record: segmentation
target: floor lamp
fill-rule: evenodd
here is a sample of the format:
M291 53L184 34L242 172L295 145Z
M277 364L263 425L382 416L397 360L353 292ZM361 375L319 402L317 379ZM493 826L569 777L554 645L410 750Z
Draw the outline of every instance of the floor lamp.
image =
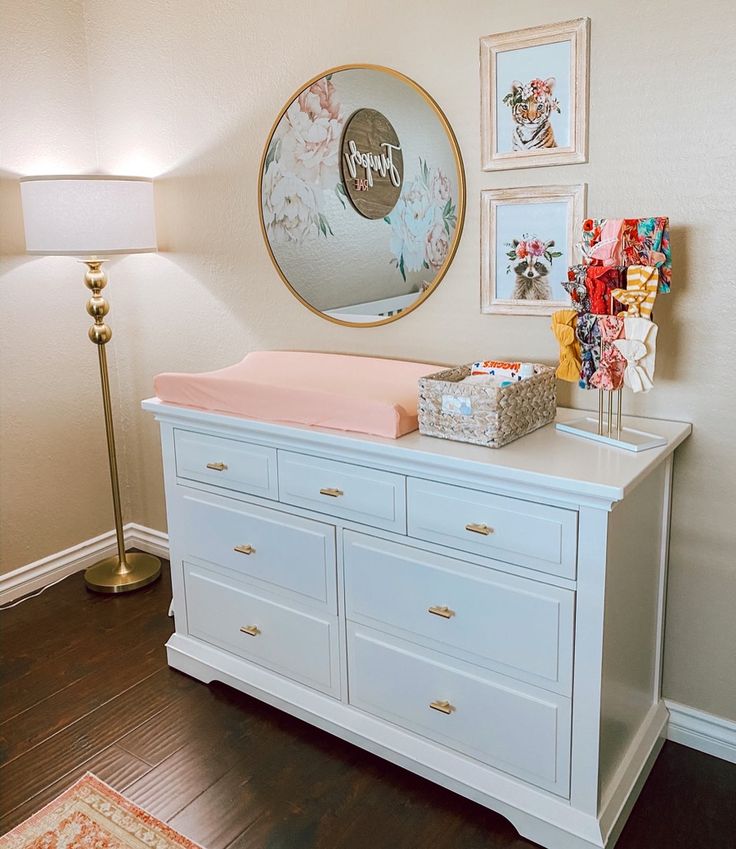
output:
M97 345L116 534L117 553L90 566L84 574L88 589L106 593L119 593L138 589L156 580L160 576L161 562L157 557L144 553L127 553L125 549L106 350L113 333L104 320L110 308L100 291L107 285L107 277L102 267L106 255L156 251L152 180L105 176L54 176L22 178L20 183L27 252L31 254L77 256L88 267L83 280L92 294L85 308L94 321L88 332L90 340Z

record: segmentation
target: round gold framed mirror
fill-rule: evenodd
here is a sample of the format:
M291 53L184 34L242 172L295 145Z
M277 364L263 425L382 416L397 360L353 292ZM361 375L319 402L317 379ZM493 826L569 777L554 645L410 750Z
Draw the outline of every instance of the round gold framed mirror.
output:
M312 311L331 321L350 326L375 326L394 321L415 309L437 288L454 257L462 231L465 211L465 179L460 149L445 115L427 92L410 79L393 69L372 65L345 65L325 71L299 88L278 115L264 149L259 172L259 213L265 243L278 273L295 296Z

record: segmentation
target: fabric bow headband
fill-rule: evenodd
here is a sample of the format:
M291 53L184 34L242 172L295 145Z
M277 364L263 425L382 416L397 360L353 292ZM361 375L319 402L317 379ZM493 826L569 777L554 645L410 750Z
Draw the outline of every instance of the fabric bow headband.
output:
M657 325L647 319L636 317L626 317L624 321L624 333L626 338L614 340L613 344L627 361L624 372L624 382L634 393L647 392L652 388L655 365Z
M558 311L552 315L552 330L560 346L560 362L555 374L558 378L571 382L578 382L581 366L580 347L576 337L574 327L577 317L577 310L567 309Z
M623 384L626 360L618 348L614 346L613 342L621 337L624 331L624 319L619 316L601 316L598 320L598 324L601 335L602 352L599 363L598 368L591 378L590 383L594 388L610 391L619 390Z
M582 249L588 263L600 264L604 266L623 265L622 254L622 232L624 219L597 219L599 230L594 242L584 239Z
M562 285L571 297L576 311L584 313L589 312L589 298L586 283L586 266L572 266L569 270L568 280L563 280Z
M579 381L579 387L587 390L590 386L590 381L599 364L601 350L600 341L600 330L598 326L598 317L589 313L585 313L578 316L576 328L576 335L581 347L581 367Z
M631 266L627 268L626 281L626 289L614 289L611 294L614 298L628 307L627 313L631 316L640 316L648 320L651 316L659 285L659 273L657 268L648 266Z
M586 287L589 297L590 311L597 315L607 315L621 311L622 307L620 303L612 301L611 292L625 285L626 275L626 269L621 267L601 266L587 266L586 271Z

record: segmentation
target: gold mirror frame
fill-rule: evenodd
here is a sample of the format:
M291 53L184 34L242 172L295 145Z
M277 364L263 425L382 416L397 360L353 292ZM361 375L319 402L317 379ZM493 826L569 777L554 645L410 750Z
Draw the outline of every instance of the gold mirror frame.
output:
M413 80L395 69L373 64L347 64L328 69L316 75L297 89L286 102L273 124L266 140L260 162L258 184L258 206L261 231L271 261L279 276L292 294L313 313L335 324L350 327L372 327L385 325L404 317L419 307L437 288L454 258L463 231L466 199L466 183L462 157L456 137L445 114L429 93ZM457 211L457 222L453 239L445 259L438 270L432 283L424 292L419 293L415 302L398 313L373 322L351 322L330 316L314 307L299 294L282 271L275 257L268 238L263 213L262 192L266 158L274 133L290 106L302 92L326 76L347 70L368 70L384 72L406 83L424 99L437 116L449 141L455 163L458 190Z

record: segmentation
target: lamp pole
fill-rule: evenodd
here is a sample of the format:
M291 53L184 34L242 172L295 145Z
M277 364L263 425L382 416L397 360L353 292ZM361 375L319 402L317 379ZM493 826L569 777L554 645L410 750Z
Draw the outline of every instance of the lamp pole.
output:
M117 546L117 554L102 560L87 569L85 573L85 583L93 591L108 593L118 593L138 589L156 580L160 576L161 564L157 557L144 553L126 553L125 546L114 433L110 388L106 352L106 346L112 336L112 330L105 321L110 306L101 293L107 282L107 276L101 267L104 260L93 256L82 261L87 267L84 284L91 290L91 296L86 305L87 313L95 319L88 332L89 338L97 346L106 434Z

